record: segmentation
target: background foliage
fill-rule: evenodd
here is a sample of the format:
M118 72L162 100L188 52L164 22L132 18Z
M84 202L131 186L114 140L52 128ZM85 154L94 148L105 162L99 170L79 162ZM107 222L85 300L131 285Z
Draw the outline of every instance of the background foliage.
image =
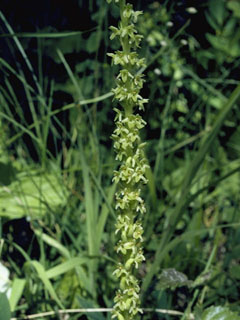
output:
M116 280L112 275L117 258L114 251L115 239L114 231L115 215L113 208L115 186L111 182L116 164L109 136L113 131L114 114L111 90L117 70L105 53L118 49L116 42L109 42L109 26L118 23L118 11L113 5L109 6L104 0L90 1L43 1L34 3L2 0L0 7L0 185L0 246L1 268L8 268L10 275L1 269L0 282L1 287L0 304L12 312L12 318L28 314L72 308L112 307L114 292L117 286ZM149 182L144 193L148 209L144 221L146 262L138 272L142 282L142 304L144 308L176 309L184 313L182 319L192 312L196 319L217 319L222 316L229 320L233 312L239 312L240 251L239 212L240 178L240 129L239 89L240 39L240 5L238 0L183 1L138 1L136 9L145 11L138 24L139 32L144 35L140 55L146 57L147 67L143 71L147 79L141 96L150 99L144 117L148 124L141 138L147 142L146 155L151 167L148 173ZM110 319L110 315L96 313L83 315L80 319ZM171 315L156 313L154 319L173 319ZM153 313L145 313L142 319L152 319ZM71 315L71 319L79 319L79 315ZM6 293L9 298L9 307L6 301Z

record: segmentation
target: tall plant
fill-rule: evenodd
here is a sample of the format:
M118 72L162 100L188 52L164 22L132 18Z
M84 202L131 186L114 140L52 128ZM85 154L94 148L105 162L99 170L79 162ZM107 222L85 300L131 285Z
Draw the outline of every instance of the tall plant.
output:
M116 128L112 136L116 153L116 158L120 163L118 171L115 171L113 180L118 184L118 189L116 193L116 209L118 213L116 228L116 233L120 238L116 246L116 250L120 257L120 261L114 273L120 281L120 287L117 291L114 301L113 318L115 317L119 320L133 320L140 311L141 313L139 294L140 289L138 280L135 275L135 270L144 259L142 245L143 237L142 239L143 229L141 223L141 216L146 211L143 199L141 197L141 185L147 183L145 172L147 165L143 151L144 143L141 143L139 132L146 124L140 115L134 113L136 109L143 110L147 99L143 99L139 93L143 85L143 75L136 75L136 69L144 66L144 59L139 59L138 55L135 51L139 46L142 36L138 35L134 25L137 21L138 16L143 12L139 11L134 11L132 5L123 0L113 0L119 7L120 11L120 21L118 27L110 27L112 32L111 39L118 38L121 45L121 50L108 54L112 59L112 63L116 65L120 65L121 69L116 79L116 88L113 88L114 98L120 106L120 108L115 108L116 114L115 120ZM112 0L107 0L109 4Z

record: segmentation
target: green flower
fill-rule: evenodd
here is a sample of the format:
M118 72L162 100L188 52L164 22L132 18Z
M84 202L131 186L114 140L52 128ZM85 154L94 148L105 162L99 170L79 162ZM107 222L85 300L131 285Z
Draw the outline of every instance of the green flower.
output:
M144 105L149 101L143 98L140 94L144 82L143 75L136 75L136 69L145 66L145 59L139 59L137 52L131 50L139 47L142 36L137 34L135 26L138 17L142 12L133 10L132 4L126 4L125 0L113 1L118 5L119 3L121 20L118 27L109 27L112 32L110 39L118 38L122 46L122 50L107 54L112 58L112 64L120 65L122 68L116 78L116 86L112 91L114 94L114 99L120 106L114 109L116 113L115 120L116 127L112 135L114 148L116 153L116 159L120 162L118 170L114 171L113 181L118 184L118 189L115 195L116 201L115 209L117 210L118 214L115 233L119 239L116 246L116 251L120 258L120 262L113 274L119 279L119 288L114 299L114 307L112 318L116 318L119 320L133 320L139 312L141 312L139 295L140 289L139 283L135 275L136 268L145 260L142 247L143 237L143 231L140 216L146 212L144 201L141 197L141 185L146 184L147 180L145 176L145 172L148 167L143 150L145 144L141 142L139 131L147 124L139 114L134 114L135 109L144 110Z

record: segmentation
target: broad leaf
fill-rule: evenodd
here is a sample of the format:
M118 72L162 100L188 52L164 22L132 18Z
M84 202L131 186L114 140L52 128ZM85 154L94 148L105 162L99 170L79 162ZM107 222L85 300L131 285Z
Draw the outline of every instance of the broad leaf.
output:
M10 320L11 315L9 301L8 303L8 299L5 293L0 293L0 319L3 320Z
M2 216L14 219L26 216L32 219L42 216L50 209L54 210L57 206L66 204L66 195L67 193L63 183L62 184L61 179L52 174L38 174L34 172L30 172L28 173L22 173L16 176L16 180L7 186L0 187L0 216Z
M174 289L177 287L187 286L191 286L192 282L191 280L188 280L187 276L181 272L178 271L173 268L168 268L170 269L164 269L159 277L159 281L158 286L159 289L164 289L169 288Z
M204 311L202 315L202 320L240 320L240 318L238 314L229 310L227 307L217 306L212 306Z

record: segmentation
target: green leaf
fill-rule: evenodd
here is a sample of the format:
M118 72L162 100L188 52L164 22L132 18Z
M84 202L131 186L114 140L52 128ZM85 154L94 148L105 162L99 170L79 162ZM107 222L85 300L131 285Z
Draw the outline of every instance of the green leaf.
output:
M206 36L207 39L215 49L225 51L228 49L227 44L228 46L228 39L218 36L213 35L209 33L207 33Z
M60 308L64 308L63 304L62 303L59 299L50 281L49 280L48 276L42 264L37 261L31 260L33 261L27 262L25 263L25 267L30 266L28 265L33 266L37 273L39 278L43 283L46 289L49 293L50 295L56 302Z
M235 17L236 16L238 18L240 18L240 4L238 0L231 0L233 1L229 0L231 1L227 1L227 5L228 9L232 10Z
M227 147L231 150L231 154L233 154L235 158L240 158L240 147L239 143L240 139L240 127L236 127L235 131L234 132L230 137L227 143Z
M219 27L223 25L224 21L224 20L226 17L226 12L225 5L223 0L211 0L209 4L209 7L210 13L214 19L215 19L219 26Z
M202 305L200 306L201 305L196 305L194 309L194 320L202 320L202 314L203 312Z
M236 280L240 280L240 266L238 265L234 265L230 267L230 273L231 277L235 278Z
M89 260L89 259L77 257L73 258L72 258L67 261L56 266L46 271L46 274L48 279L56 277L73 269L76 267L88 262Z
M237 39L233 39L234 33L235 27L236 29L237 20L235 19L229 19L226 23L224 27L223 34L221 34L225 37L230 37L232 42L233 41Z
M92 33L91 34L87 40L86 45L86 50L89 52L87 53L92 53L97 51L99 43L98 38L98 33L96 32Z
M60 275L64 274L64 276L61 281L62 284L65 280L63 280L69 277L69 272L75 269L76 269L76 274L78 274L80 280L81 286L82 286L89 292L91 292L90 280L86 272L82 266L83 264L87 265L89 264L89 260L88 258L74 257L75 258L71 258L65 262L62 263L46 271L46 274L48 278L49 279L58 277ZM70 278L72 279L74 278L73 273ZM59 287L58 290L59 292Z
M27 172L16 175L17 180L7 186L0 187L0 216L8 217L12 219L27 216L31 217L33 219L44 215L49 208L53 209L60 205L66 204L66 190L60 178L52 174L38 174L35 172Z
M202 320L240 320L240 318L236 312L234 312L230 311L227 307L217 306L212 306L204 311L202 315Z
M211 27L215 30L219 29L218 28L218 26L216 22L208 12L205 13L206 17L206 18Z
M187 286L191 286L192 282L191 280L188 280L187 276L181 272L180 272L173 268L168 268L170 269L164 269L159 277L158 289L164 289L169 288L174 289L178 287Z
M13 37L15 36L19 38L63 38L68 37L79 36L85 33L95 30L97 28L93 28L85 31L79 31L61 32L45 32L29 33L31 32L18 33L8 34L8 33L0 35L0 38L5 37Z
M8 300L8 299L5 293L0 293L0 319L3 320L10 320L11 316L10 306Z
M26 282L26 280L24 279L15 278L13 281L12 285L12 289L9 301L12 313L14 311L22 295Z
M55 248L66 258L70 258L70 253L66 247L65 247L55 239L44 233L39 230L35 229L37 230L34 230L35 234L39 237L46 243L50 246Z
M7 162L5 163L1 161L0 162L0 184L3 185L9 185L14 179L16 174L16 170L11 162Z
M232 93L228 100L223 105L221 109L217 115L210 131L203 139L201 147L192 161L184 177L182 185L182 193L176 207L172 213L169 220L171 221L168 226L163 233L161 241L155 254L155 258L153 263L144 280L143 279L142 289L143 293L147 289L154 275L158 270L163 258L164 249L169 241L175 229L178 222L182 216L189 201L188 196L193 181L200 167L203 162L206 155L210 149L220 131L221 127L226 119L231 110L234 106L240 97L240 85L238 85Z

